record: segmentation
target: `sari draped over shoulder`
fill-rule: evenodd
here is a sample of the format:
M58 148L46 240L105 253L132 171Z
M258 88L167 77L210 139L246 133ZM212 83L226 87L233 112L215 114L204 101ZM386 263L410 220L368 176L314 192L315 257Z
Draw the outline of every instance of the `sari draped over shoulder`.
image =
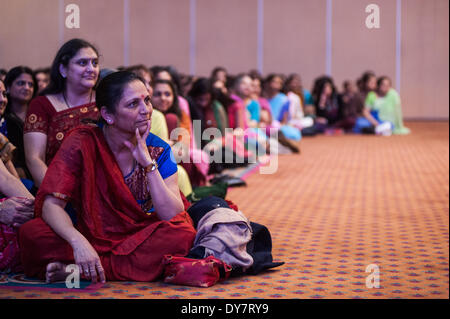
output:
M49 99L45 96L38 96L31 101L24 124L24 134L34 132L38 132L47 135L46 158L46 164L49 165L62 143L65 137L69 131L87 121L97 121L100 116L99 110L94 102L57 112Z
M269 98L269 102L271 109L272 115L274 120L281 122L286 113L289 114L289 101L288 97L284 94L283 93L279 93L270 99Z
M365 100L365 107L369 109L371 112L375 112L376 115L381 122L390 122L393 126L393 134L410 134L410 129L404 126L403 119L400 96L395 89L391 88L388 92L384 97L380 97L374 92L369 92Z
M410 134L410 129L404 126L402 110L400 97L396 90L391 88L388 92L381 106L379 111L379 115L380 119L384 121L388 121L392 123L394 127L393 134Z
M22 260L27 276L42 276L44 267L51 261L67 261L72 257L71 248L63 239L56 240L57 235L50 236L48 226L41 218L44 200L50 195L72 203L77 213L77 229L91 244L99 255L108 280L153 281L162 273L161 260L165 254L185 256L191 247L196 234L189 216L186 212L182 212L169 221L161 221L155 213L144 211L127 185L120 169L99 127L82 126L73 130L67 137L52 162L36 197L35 206L35 213L38 218L23 225L20 231L20 239L22 250ZM178 170L169 146L155 135L150 134L147 143L150 152L158 162L160 174L166 179ZM31 242L38 240L36 232L45 227L42 233L50 238L40 240L39 245ZM54 254L47 252L58 243L59 245ZM38 255L42 251L43 257Z

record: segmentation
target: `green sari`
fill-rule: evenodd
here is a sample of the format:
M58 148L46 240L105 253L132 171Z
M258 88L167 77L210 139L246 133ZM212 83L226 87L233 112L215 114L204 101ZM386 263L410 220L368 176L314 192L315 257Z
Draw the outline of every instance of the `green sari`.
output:
M211 107L214 113L215 121L216 119L217 128L219 129L223 137L225 134L225 128L229 127L227 114L222 104L218 101L214 100Z
M410 134L410 129L404 126L402 113L401 106L400 96L392 87L384 97L379 97L373 92L369 93L366 99L366 106L372 110L378 112L379 119L383 122L390 122L394 125L393 134Z

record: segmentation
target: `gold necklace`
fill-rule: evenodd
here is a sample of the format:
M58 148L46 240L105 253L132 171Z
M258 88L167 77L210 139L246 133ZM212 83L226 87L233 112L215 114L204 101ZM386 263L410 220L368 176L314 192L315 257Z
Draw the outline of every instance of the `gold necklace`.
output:
M72 108L71 107L68 102L65 95L64 91L63 89L62 93L64 101L68 109ZM91 103L92 99L92 89L90 93L89 103Z

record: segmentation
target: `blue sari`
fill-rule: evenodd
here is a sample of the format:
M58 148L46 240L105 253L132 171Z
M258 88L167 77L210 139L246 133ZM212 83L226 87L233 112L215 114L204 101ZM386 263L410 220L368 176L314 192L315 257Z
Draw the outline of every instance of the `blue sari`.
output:
M279 93L269 100L269 102L274 120L281 122L286 114L288 115L288 121L289 119L289 107L290 103L288 98L284 93ZM279 130L289 139L297 141L301 140L301 134L300 130L294 127L287 125L282 125Z

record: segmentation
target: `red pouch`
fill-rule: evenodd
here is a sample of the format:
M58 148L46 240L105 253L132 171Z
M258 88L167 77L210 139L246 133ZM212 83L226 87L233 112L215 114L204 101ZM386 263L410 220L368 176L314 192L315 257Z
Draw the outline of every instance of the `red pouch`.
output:
M239 211L239 209L237 205L231 201L229 200L224 200L226 201L228 205L232 210Z
M201 287L209 287L215 285L219 280L223 280L229 277L232 268L224 262L218 259L213 256L209 256L203 259L193 259L182 257L178 257L170 255L165 255L163 259L164 271L164 282L181 285Z

